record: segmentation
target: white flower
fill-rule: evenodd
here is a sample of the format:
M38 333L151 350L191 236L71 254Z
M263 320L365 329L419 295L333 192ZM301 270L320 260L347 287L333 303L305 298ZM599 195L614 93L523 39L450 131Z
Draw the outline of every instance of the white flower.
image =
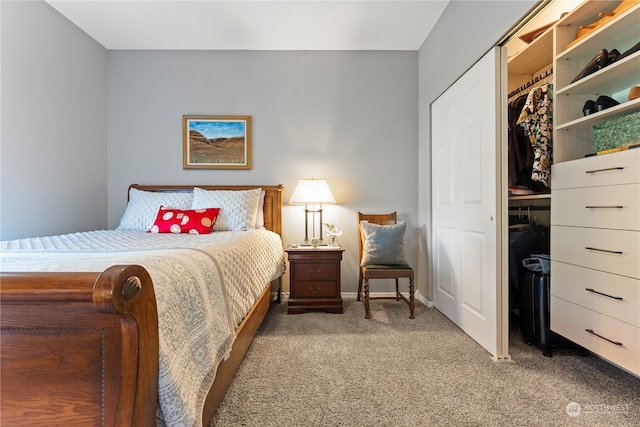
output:
M330 236L340 236L342 235L342 231L337 228L333 223L329 222L328 223L324 223L324 224L327 228L328 232L327 235Z

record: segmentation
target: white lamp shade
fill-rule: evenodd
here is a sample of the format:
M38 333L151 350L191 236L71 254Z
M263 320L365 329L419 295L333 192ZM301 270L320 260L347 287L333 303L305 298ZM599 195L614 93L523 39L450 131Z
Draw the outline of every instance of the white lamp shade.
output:
M290 204L334 204L336 201L330 190L328 185L324 179L315 179L311 178L309 179L301 179L298 183L289 201Z

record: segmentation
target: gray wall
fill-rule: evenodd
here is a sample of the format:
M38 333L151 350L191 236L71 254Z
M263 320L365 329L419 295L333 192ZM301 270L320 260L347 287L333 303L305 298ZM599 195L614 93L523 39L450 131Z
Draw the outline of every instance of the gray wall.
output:
M106 50L44 2L25 2L1 1L0 5L1 21L1 117L2 127L0 137L0 240L103 228L107 226L106 112L107 56Z
M417 262L417 209L418 97L418 52L254 51L110 51L108 57L108 129L109 227L116 227L125 207L127 186L132 183L237 184L284 184L284 244L298 243L304 238L303 207L287 204L299 178L326 178L338 204L326 207L324 218L344 230L343 292L354 292L357 288L358 257L356 211L383 212L397 210L402 220L408 221L410 230L406 241L410 261ZM253 123L253 170L182 170L182 129L181 116L185 115L251 115Z
M356 211L398 211L409 224L407 243L410 263L418 266L418 287L423 296L428 292L427 238L430 231L430 136L429 105L534 5L534 1L496 2L452 0L419 52L244 52L112 51L108 52L43 2L0 2L2 25L2 98L0 239L8 239L116 226L126 203L126 187L131 183L215 183L230 184L283 183L286 187L283 217L285 244L296 243L303 238L303 216L300 207L285 205L299 177L323 177L327 179L339 204L327 207L324 217L346 231L341 240L347 251L343 265L343 291L355 291L357 278L357 256ZM247 171L182 170L182 114L252 115L254 169ZM482 19L478 16L491 16L491 22ZM42 221L44 210L50 217Z
M513 1L463 1L453 0L449 4L434 28L423 44L419 52L419 167L418 183L419 215L418 226L421 233L419 244L419 268L418 281L421 293L431 299L431 291L427 285L429 273L428 256L431 227L431 181L430 166L431 140L430 105L467 70L501 39L516 23L520 21L537 2L529 0Z

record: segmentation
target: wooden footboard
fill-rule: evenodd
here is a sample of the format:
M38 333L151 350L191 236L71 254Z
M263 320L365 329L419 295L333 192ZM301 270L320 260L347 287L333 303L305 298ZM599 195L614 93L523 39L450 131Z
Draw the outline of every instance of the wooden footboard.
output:
M159 360L157 315L154 291L150 277L142 266L112 266L103 273L1 273L0 278L0 375L2 381L2 396L0 404L0 425L14 426L53 425L76 426L154 426L156 416ZM214 414L272 302L279 299L280 278L266 286L261 296L236 331L236 339L230 357L218 367L215 381L206 400L203 412L203 425L207 426Z
M0 277L0 376L2 380L2 395L0 406L0 424L10 426L37 425L92 426L154 426L157 402L159 350L156 302L151 279L143 266L112 266L101 273L3 273Z

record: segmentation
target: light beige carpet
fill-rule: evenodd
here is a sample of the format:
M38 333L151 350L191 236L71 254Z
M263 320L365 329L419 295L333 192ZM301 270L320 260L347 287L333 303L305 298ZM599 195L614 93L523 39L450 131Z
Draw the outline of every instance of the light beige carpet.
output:
M371 301L372 319L365 320L362 303L345 299L345 314L310 313L286 315L286 301L271 308L216 414L212 426L571 426L640 426L640 379L625 372L593 356L580 357L575 349L556 350L552 358L544 357L538 349L524 344L514 323L511 336L511 362L493 362L487 352L437 310L417 303L415 320L409 320L407 304L393 301Z

